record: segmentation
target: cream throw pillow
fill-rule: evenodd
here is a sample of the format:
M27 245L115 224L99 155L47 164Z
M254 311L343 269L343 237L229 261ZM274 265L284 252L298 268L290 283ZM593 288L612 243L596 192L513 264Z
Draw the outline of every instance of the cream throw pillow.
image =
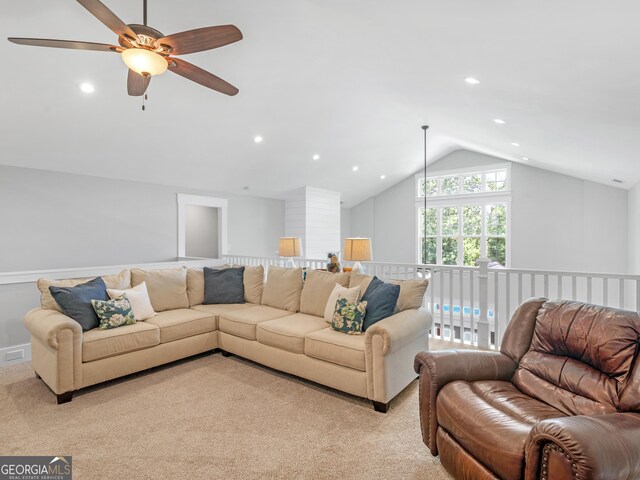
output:
M70 287L85 283L95 277L88 277L90 278L68 279L61 280L39 279L37 282L37 287L41 293L41 309L55 310L62 313L61 309L53 298L49 290L49 286ZM131 276L129 270L122 270L119 274L113 275L104 275L102 278L107 288L118 289L126 289L131 287Z
M189 299L187 293L187 270L185 266L180 268L151 270L131 269L132 283L134 286L145 281L153 309L157 312L176 309L189 308Z
M336 284L328 299L325 307L324 318L326 322L331 323L334 315L338 299L342 298L346 299L350 303L356 303L360 296L360 287L356 286L352 288L346 288L339 284Z
M142 321L153 317L157 314L152 307L145 281L130 289L123 290L113 289L107 289L107 293L112 300L124 294L129 302L136 321Z
M401 286L397 302L397 312L400 312L411 309L417 309L422 306L424 298L429 282L426 278L425 280L418 279L414 280L389 280L389 283Z
M264 285L261 303L265 305L294 312L298 312L300 308L300 297L303 286L302 268L285 268L272 266L268 268L267 280Z

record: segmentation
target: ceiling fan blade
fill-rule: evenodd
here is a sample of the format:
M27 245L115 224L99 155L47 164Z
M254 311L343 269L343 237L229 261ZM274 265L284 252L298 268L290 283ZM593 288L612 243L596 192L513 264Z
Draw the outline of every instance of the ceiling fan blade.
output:
M123 48L112 45L98 43L75 41L51 39L25 38L17 38L11 37L7 39L14 44L44 47L61 48L81 50L103 51L110 52L118 52Z
M129 69L128 73L127 86L127 91L130 96L142 96L146 91L149 85L152 76L144 76L137 73L130 69Z
M161 44L170 47L172 55L177 55L193 53L212 49L227 45L235 42L241 40L243 36L239 29L233 25L225 25L221 26L214 26L201 28L178 33L164 37L157 41Z
M169 70L175 73L206 87L231 96L236 95L239 91L237 88L218 77L190 63L180 59L174 58L168 58L169 66Z
M129 37L133 40L138 38L134 31L127 25L99 0L76 0L105 25L118 35Z

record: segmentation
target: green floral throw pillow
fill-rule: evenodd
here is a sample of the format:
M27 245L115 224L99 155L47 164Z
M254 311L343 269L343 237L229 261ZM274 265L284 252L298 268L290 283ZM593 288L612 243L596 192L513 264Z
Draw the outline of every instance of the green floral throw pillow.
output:
M345 299L340 297L337 301L334 315L331 324L331 328L336 331L352 335L360 335L362 332L363 323L366 311L367 301L352 303Z
M116 328L121 326L135 324L136 320L132 311L130 303L124 293L116 298L108 301L98 300L91 300L92 307L100 320L99 329L103 330Z

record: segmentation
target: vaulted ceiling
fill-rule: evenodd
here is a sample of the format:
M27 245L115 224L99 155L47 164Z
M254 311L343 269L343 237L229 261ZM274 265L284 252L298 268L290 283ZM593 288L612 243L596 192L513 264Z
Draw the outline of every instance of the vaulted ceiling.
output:
M239 87L237 97L223 96L168 72L152 80L146 112L141 111L141 99L126 96L126 68L117 54L24 47L1 41L2 73L0 96L0 164L12 165L240 193L282 198L290 190L306 185L340 191L347 207L361 201L416 171L422 163L422 124L429 123L429 162L457 148L466 148L533 165L603 183L619 177L628 188L640 180L638 155L640 140L640 28L640 4L635 0L602 1L424 0L383 1L373 0L213 0L149 0L149 24L166 34L208 25L235 24L242 30L245 40L222 48L184 57ZM16 0L3 2L0 24L1 36L43 37L113 43L116 36L72 0ZM142 23L142 1L102 0L127 23ZM86 81L96 85L94 94L83 94L77 86ZM464 78L473 76L482 82L472 87ZM265 139L258 145L252 139L258 134ZM505 119L506 126L493 123L496 118Z

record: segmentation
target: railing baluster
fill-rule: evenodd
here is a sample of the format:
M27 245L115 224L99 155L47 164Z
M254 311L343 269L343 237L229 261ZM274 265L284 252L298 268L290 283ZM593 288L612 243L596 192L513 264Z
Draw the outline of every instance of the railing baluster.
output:
M472 338L472 342L475 346L476 343L474 339L476 335L475 332L475 306L474 291L475 293L474 284L474 274L475 270L469 270L469 288L470 296L469 300L470 314L470 329Z
M435 277L432 270L429 287L430 293L431 305L430 305L432 317L435 321L436 316L435 303L435 287L433 280L435 280ZM435 331L435 327L434 329L432 325L432 333ZM440 332L442 333L442 325L441 328Z
M445 339L445 334L444 311L444 270L441 266L439 270L440 274L439 290L440 300L439 306L440 314L440 321L442 338Z
M618 303L618 308L623 309L625 308L625 283L624 279L619 279L618 284L619 282L618 290L619 288Z
M507 323L510 321L511 317L511 273L507 271L506 276L506 288L505 299L506 303L505 308L505 315Z
M592 295L592 278L591 276L587 276L587 303L591 303Z
M558 275L557 278L557 297L558 299L562 299L563 297L563 292L562 294L563 288L563 277L562 275Z
M536 296L535 292L536 284L536 277L534 273L530 274L530 298Z
M452 267L449 272L449 320L451 328L452 336L452 340L455 340L455 333L454 310L454 270Z
M577 277L574 273L571 278L572 278L572 295L571 297L572 301L576 301L577 297Z
M608 289L608 278L603 276L603 303L601 303L605 306L610 306L609 300Z
M497 350L500 348L503 333L503 329L500 323L500 319L503 317L499 314L499 270L493 270L494 278L494 299L493 314L495 329L495 346Z
M460 310L459 314L459 318L461 327L461 342L464 343L465 320L464 319L464 269L459 269L459 290L458 301Z
M518 305L522 303L523 299L522 288L523 281L522 283L522 273L518 273L517 280L518 286L517 284L518 300Z

